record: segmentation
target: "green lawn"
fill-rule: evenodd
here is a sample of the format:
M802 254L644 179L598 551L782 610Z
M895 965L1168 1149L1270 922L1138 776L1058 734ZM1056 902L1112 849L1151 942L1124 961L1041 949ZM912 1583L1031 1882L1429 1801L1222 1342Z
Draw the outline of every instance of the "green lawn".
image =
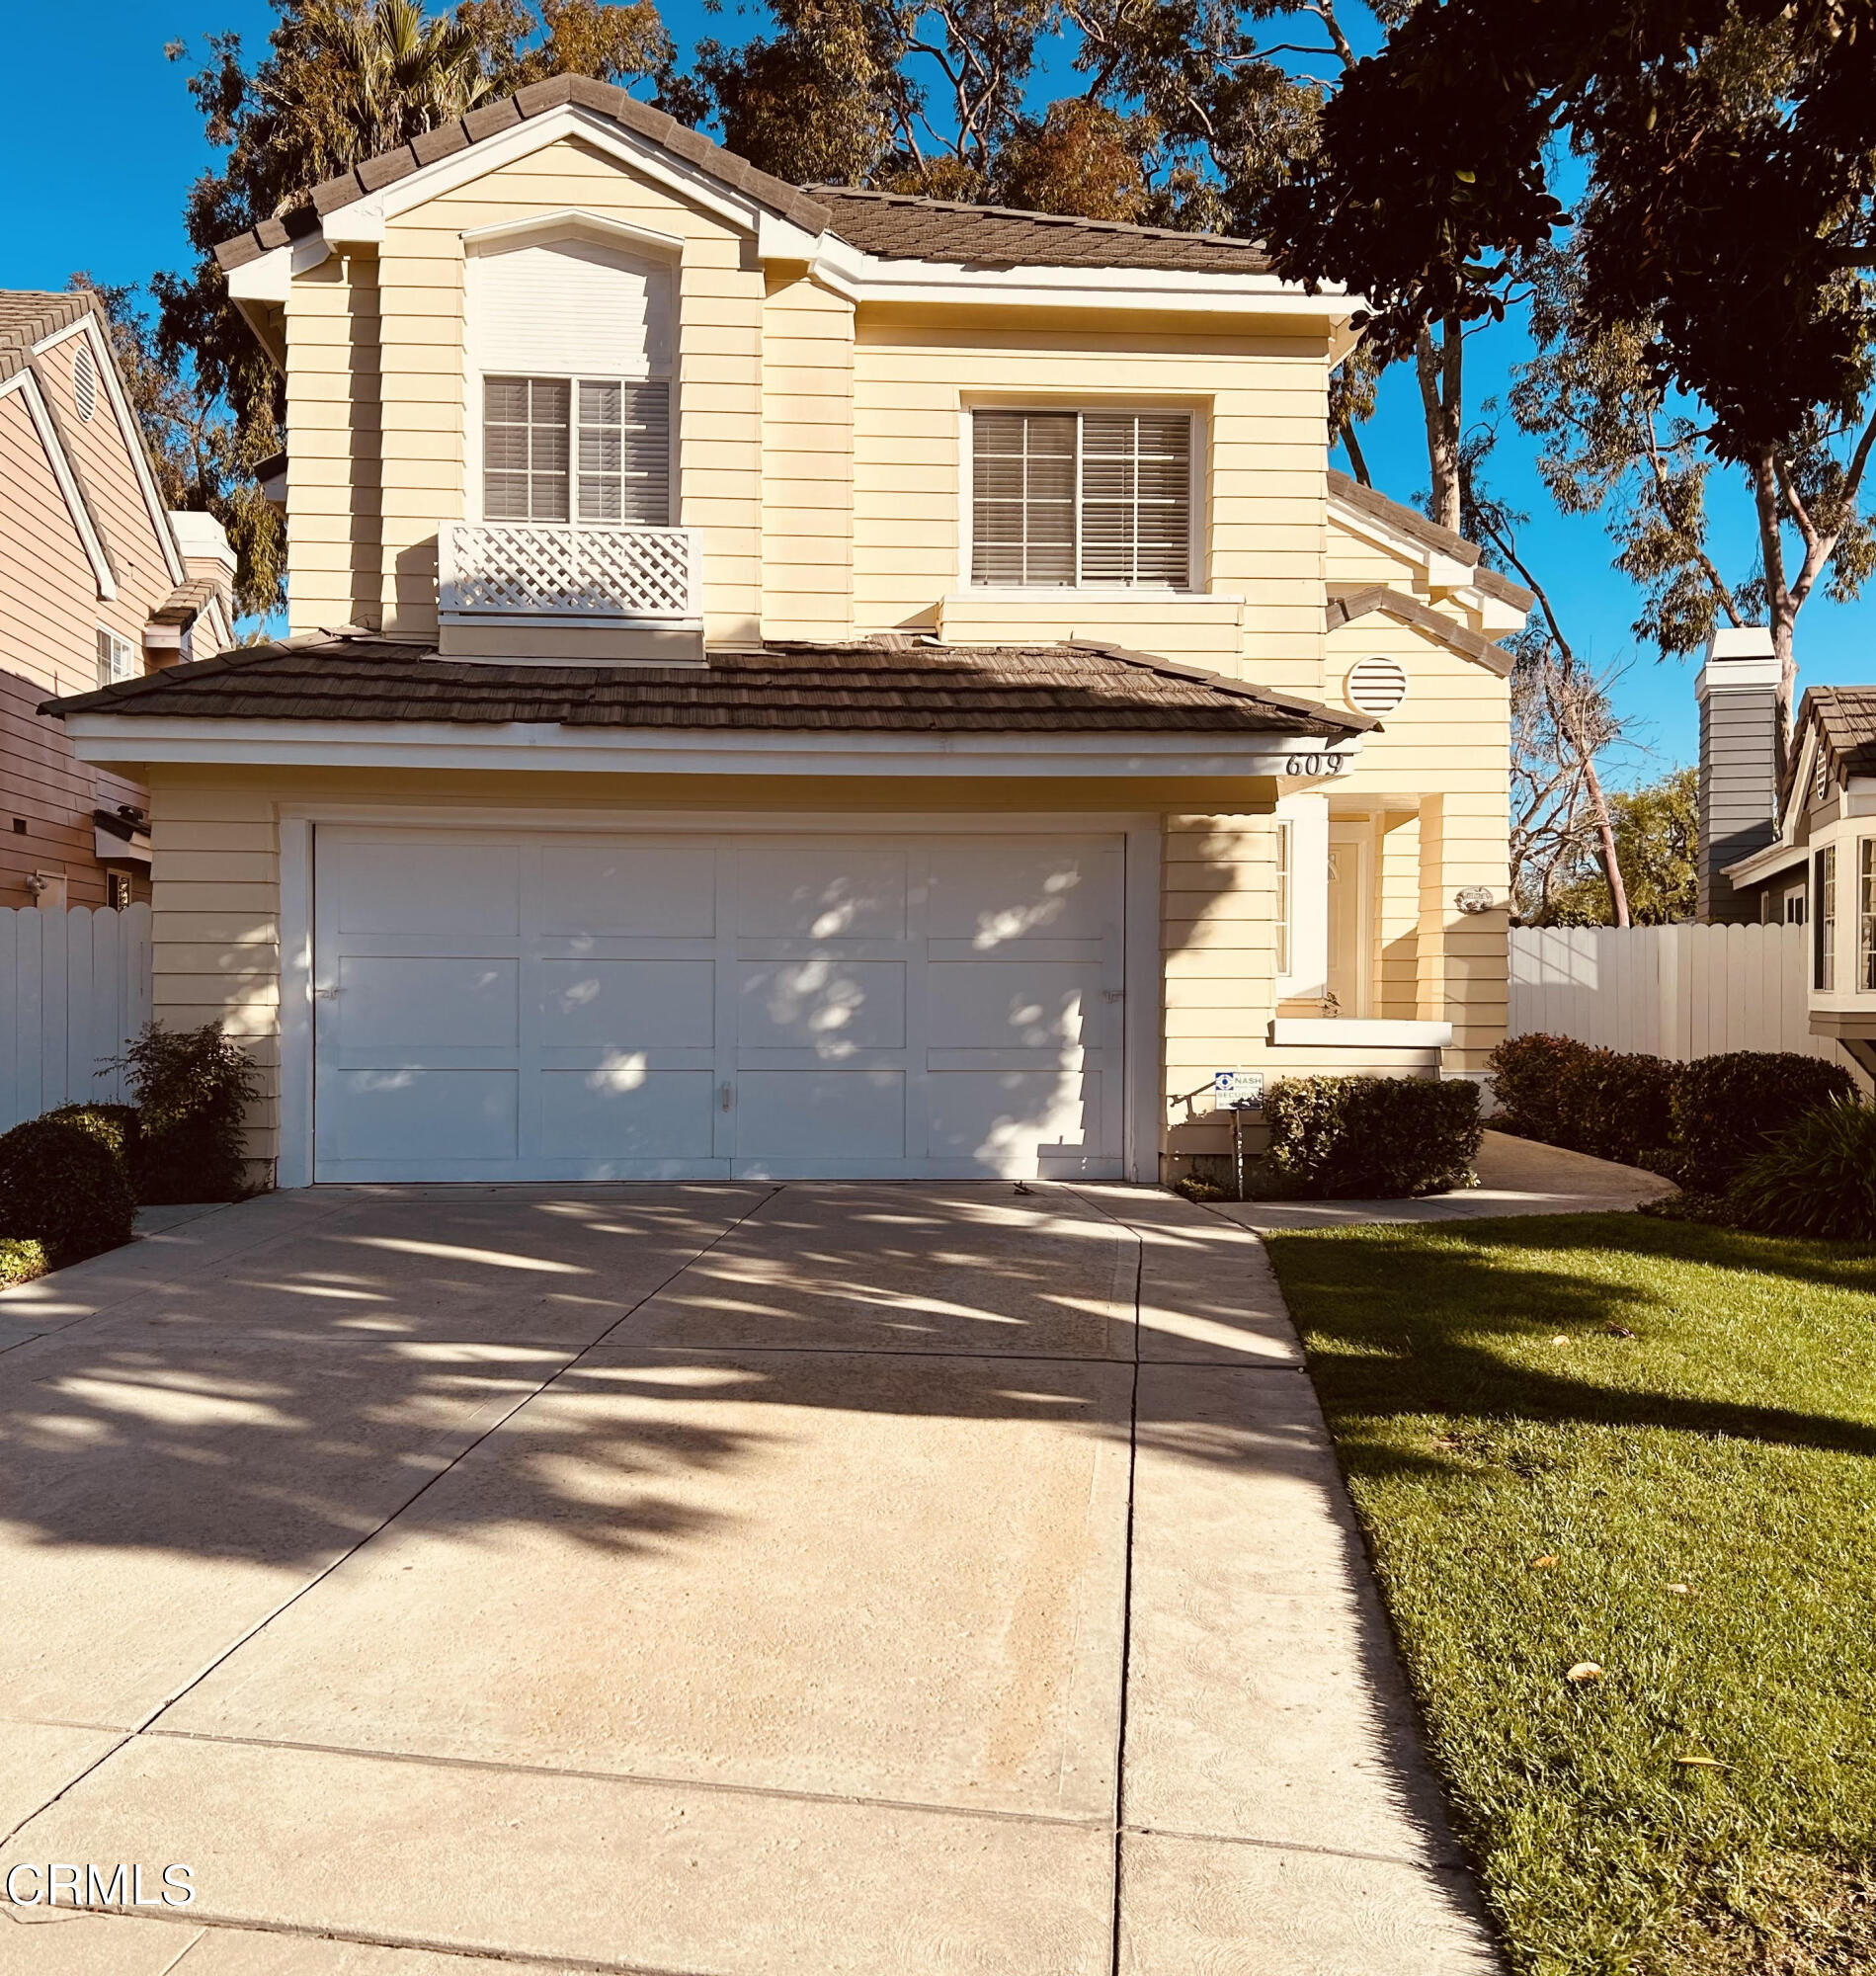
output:
M1551 1975L1876 1971L1876 1252L1833 1244L1768 1240L1639 1216L1611 1214L1276 1236L1269 1243L1369 1538L1439 1764L1516 1970ZM1588 1661L1603 1675L1572 1684L1567 1671Z

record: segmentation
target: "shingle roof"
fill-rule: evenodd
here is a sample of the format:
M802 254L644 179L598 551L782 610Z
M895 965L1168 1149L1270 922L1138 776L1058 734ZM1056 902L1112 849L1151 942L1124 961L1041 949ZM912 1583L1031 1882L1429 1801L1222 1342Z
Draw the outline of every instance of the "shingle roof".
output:
M1809 725L1815 721L1836 776L1876 774L1876 686L1810 688L1803 697L1795 725L1793 745L1787 750L1781 783L1779 809L1783 812L1800 760L1803 738Z
M84 290L60 292L24 290L0 290L0 382L4 382L26 367L35 345L93 311L97 306L94 295Z
M1271 266L1265 249L1255 241L832 186L816 185L812 195L832 209L832 231L849 243L882 260L912 258L983 268L1029 266L1134 267L1218 273L1263 274Z
M313 187L306 204L214 247L222 269L233 269L315 229L322 216L480 141L568 104L603 116L817 236L828 225L828 209L800 190L763 172L665 114L640 103L615 86L584 76L561 76L535 83L395 148L363 161L351 171Z
M1510 674L1513 656L1501 646L1406 594L1383 585L1371 585L1332 595L1327 608L1327 629L1332 632L1376 611L1414 628L1503 677Z
M848 646L778 643L748 652L714 652L703 666L678 668L511 666L444 660L429 650L362 635L333 635L241 649L43 704L42 711L246 719L555 723L575 727L798 731L1186 732L1345 735L1367 730L1375 722L1154 659L1085 643L1012 649L874 643Z
M562 76L531 85L313 187L305 203L216 246L217 261L228 271L315 230L322 216L478 142L569 103L610 120L815 235L829 229L862 251L885 258L917 258L981 267L1035 266L1138 267L1205 272L1264 273L1270 265L1263 247L1251 241L833 187L799 189L775 178L617 88L583 76Z

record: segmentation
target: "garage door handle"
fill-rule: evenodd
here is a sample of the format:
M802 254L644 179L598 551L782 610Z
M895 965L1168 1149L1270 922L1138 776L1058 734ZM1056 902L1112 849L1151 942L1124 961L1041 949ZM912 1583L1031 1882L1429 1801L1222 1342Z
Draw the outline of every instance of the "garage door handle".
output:
M727 1080L720 1085L720 1108L725 1113L731 1110L733 1095L733 1084Z

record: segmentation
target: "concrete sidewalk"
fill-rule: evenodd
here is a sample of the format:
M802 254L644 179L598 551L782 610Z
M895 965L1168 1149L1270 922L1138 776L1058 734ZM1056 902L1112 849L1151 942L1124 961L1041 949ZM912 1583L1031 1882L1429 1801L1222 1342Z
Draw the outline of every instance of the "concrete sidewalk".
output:
M1122 1187L753 1186L315 1190L178 1221L147 1241L0 1296L0 1866L141 1864L150 1899L168 1862L192 1867L192 1905L93 1914L0 1903L0 1976L440 1976L529 1966L693 1976L879 1976L888 1971L1127 1976L1452 1976L1496 1967L1450 1838L1292 1326L1256 1238L1168 1194Z
M1380 1222L1427 1222L1523 1215L1630 1210L1675 1192L1674 1184L1649 1172L1488 1129L1475 1167L1481 1186L1411 1199L1269 1201L1223 1201L1208 1203L1213 1211L1257 1232L1274 1232Z

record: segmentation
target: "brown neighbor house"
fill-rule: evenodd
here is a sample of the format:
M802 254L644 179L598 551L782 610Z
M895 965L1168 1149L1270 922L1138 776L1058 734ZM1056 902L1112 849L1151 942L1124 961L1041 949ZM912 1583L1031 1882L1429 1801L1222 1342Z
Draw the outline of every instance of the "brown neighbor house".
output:
M219 524L209 514L166 512L94 297L88 293L0 290L0 908L124 905L148 895L149 850L145 791L137 782L77 760L61 723L38 715L47 694L70 694L221 651L232 643L233 557Z

